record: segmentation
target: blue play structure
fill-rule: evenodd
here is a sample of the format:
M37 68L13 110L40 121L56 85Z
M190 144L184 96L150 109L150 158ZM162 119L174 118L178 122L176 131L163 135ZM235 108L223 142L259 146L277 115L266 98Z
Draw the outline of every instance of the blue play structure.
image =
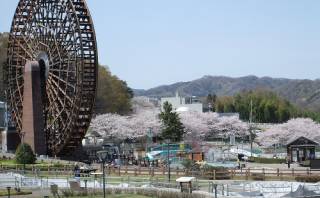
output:
M182 157L183 159L185 155L191 153L192 149L190 145L186 144L162 144L152 147L151 146L150 152L146 153L146 155L147 159L151 161L156 160L162 160L166 161L166 160L168 156L168 150L169 150L169 154L170 162L173 163L180 161Z

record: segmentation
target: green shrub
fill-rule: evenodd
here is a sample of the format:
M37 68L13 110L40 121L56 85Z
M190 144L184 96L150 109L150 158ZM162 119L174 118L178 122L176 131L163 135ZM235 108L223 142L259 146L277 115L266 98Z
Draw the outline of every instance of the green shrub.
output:
M88 193L84 191L85 192L80 192L74 191L70 189L62 189L61 192L64 198L65 197L87 197L88 195Z
M264 158L254 157L250 157L249 160L256 163L272 164L277 164L286 163L286 160L285 159L271 158Z
M308 160L301 162L300 165L304 167L310 167L310 160Z
M189 168L190 170L194 162L193 161L189 159L186 159L181 162L181 163L184 167L184 168L189 170Z
M158 188L146 188L132 187L126 188L116 187L108 188L110 187L106 188L106 194L109 195L115 194L130 195L141 195L149 197L160 198L203 198L207 197L203 195L195 192L195 193L190 194L184 193L182 193L178 190L169 190ZM93 190L88 189L88 193L86 194L72 191L69 189L62 189L61 191L63 196L61 197L93 197L100 196L103 194L102 189L97 190L97 189Z
M10 192L12 196L15 195L29 195L33 193L30 191L20 191L20 189L14 189L10 191ZM0 190L0 196L6 196L8 195L8 191L6 190Z
M222 167L217 167L206 165L202 167L202 169L206 176L205 176L206 178L211 180L213 179L220 180L224 180L231 179L228 168ZM215 176L215 178L213 177ZM215 175L214 174L215 172Z
M168 191L162 190L164 191L161 190L157 191L156 197L159 198L205 198L205 196L200 194L195 193L191 194L178 192Z
M320 181L320 176L314 175L310 176L312 175L308 176L296 176L295 179L296 181L301 182L306 182L315 183Z
M252 173L252 179L256 181L264 181L265 179L264 174L260 173Z
M24 144L20 144L17 149L15 155L15 159L16 163L21 164L34 164L36 160L36 157L31 148L31 146L25 143Z

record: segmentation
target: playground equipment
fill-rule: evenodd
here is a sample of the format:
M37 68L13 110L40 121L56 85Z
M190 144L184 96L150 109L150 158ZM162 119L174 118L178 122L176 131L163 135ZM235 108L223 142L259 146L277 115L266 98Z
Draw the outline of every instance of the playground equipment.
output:
M190 153L192 153L192 149L190 145L186 144L160 144L162 145L155 146L150 148L151 151L147 153L146 154L147 159L151 161L157 160L166 161L169 154L170 163L175 163L179 162L184 159L187 159Z

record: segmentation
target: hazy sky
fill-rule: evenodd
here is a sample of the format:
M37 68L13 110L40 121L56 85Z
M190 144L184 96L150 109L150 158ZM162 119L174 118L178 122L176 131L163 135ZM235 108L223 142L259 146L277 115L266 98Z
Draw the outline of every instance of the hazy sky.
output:
M95 25L97 35L99 51L99 60L101 64L108 65L112 72L128 82L132 88L150 88L158 85L191 80L207 75L222 75L238 77L251 74L261 76L316 79L320 77L320 1L314 0L225 0L120 0L87 0ZM18 0L0 0L0 32L9 31L11 22Z

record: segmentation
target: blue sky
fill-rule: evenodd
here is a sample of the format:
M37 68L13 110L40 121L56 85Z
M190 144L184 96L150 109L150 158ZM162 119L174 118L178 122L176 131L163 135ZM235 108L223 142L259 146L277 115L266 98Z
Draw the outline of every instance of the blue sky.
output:
M315 79L320 77L320 1L314 0L219 0L151 0L87 0L95 25L97 35L99 51L99 60L101 64L108 65L112 72L127 82L132 88L149 88L160 85L173 83L179 81L188 81L207 75L222 75L235 77L249 75L293 78L304 79ZM12 18L18 0L1 0L0 15L0 32L9 31Z

